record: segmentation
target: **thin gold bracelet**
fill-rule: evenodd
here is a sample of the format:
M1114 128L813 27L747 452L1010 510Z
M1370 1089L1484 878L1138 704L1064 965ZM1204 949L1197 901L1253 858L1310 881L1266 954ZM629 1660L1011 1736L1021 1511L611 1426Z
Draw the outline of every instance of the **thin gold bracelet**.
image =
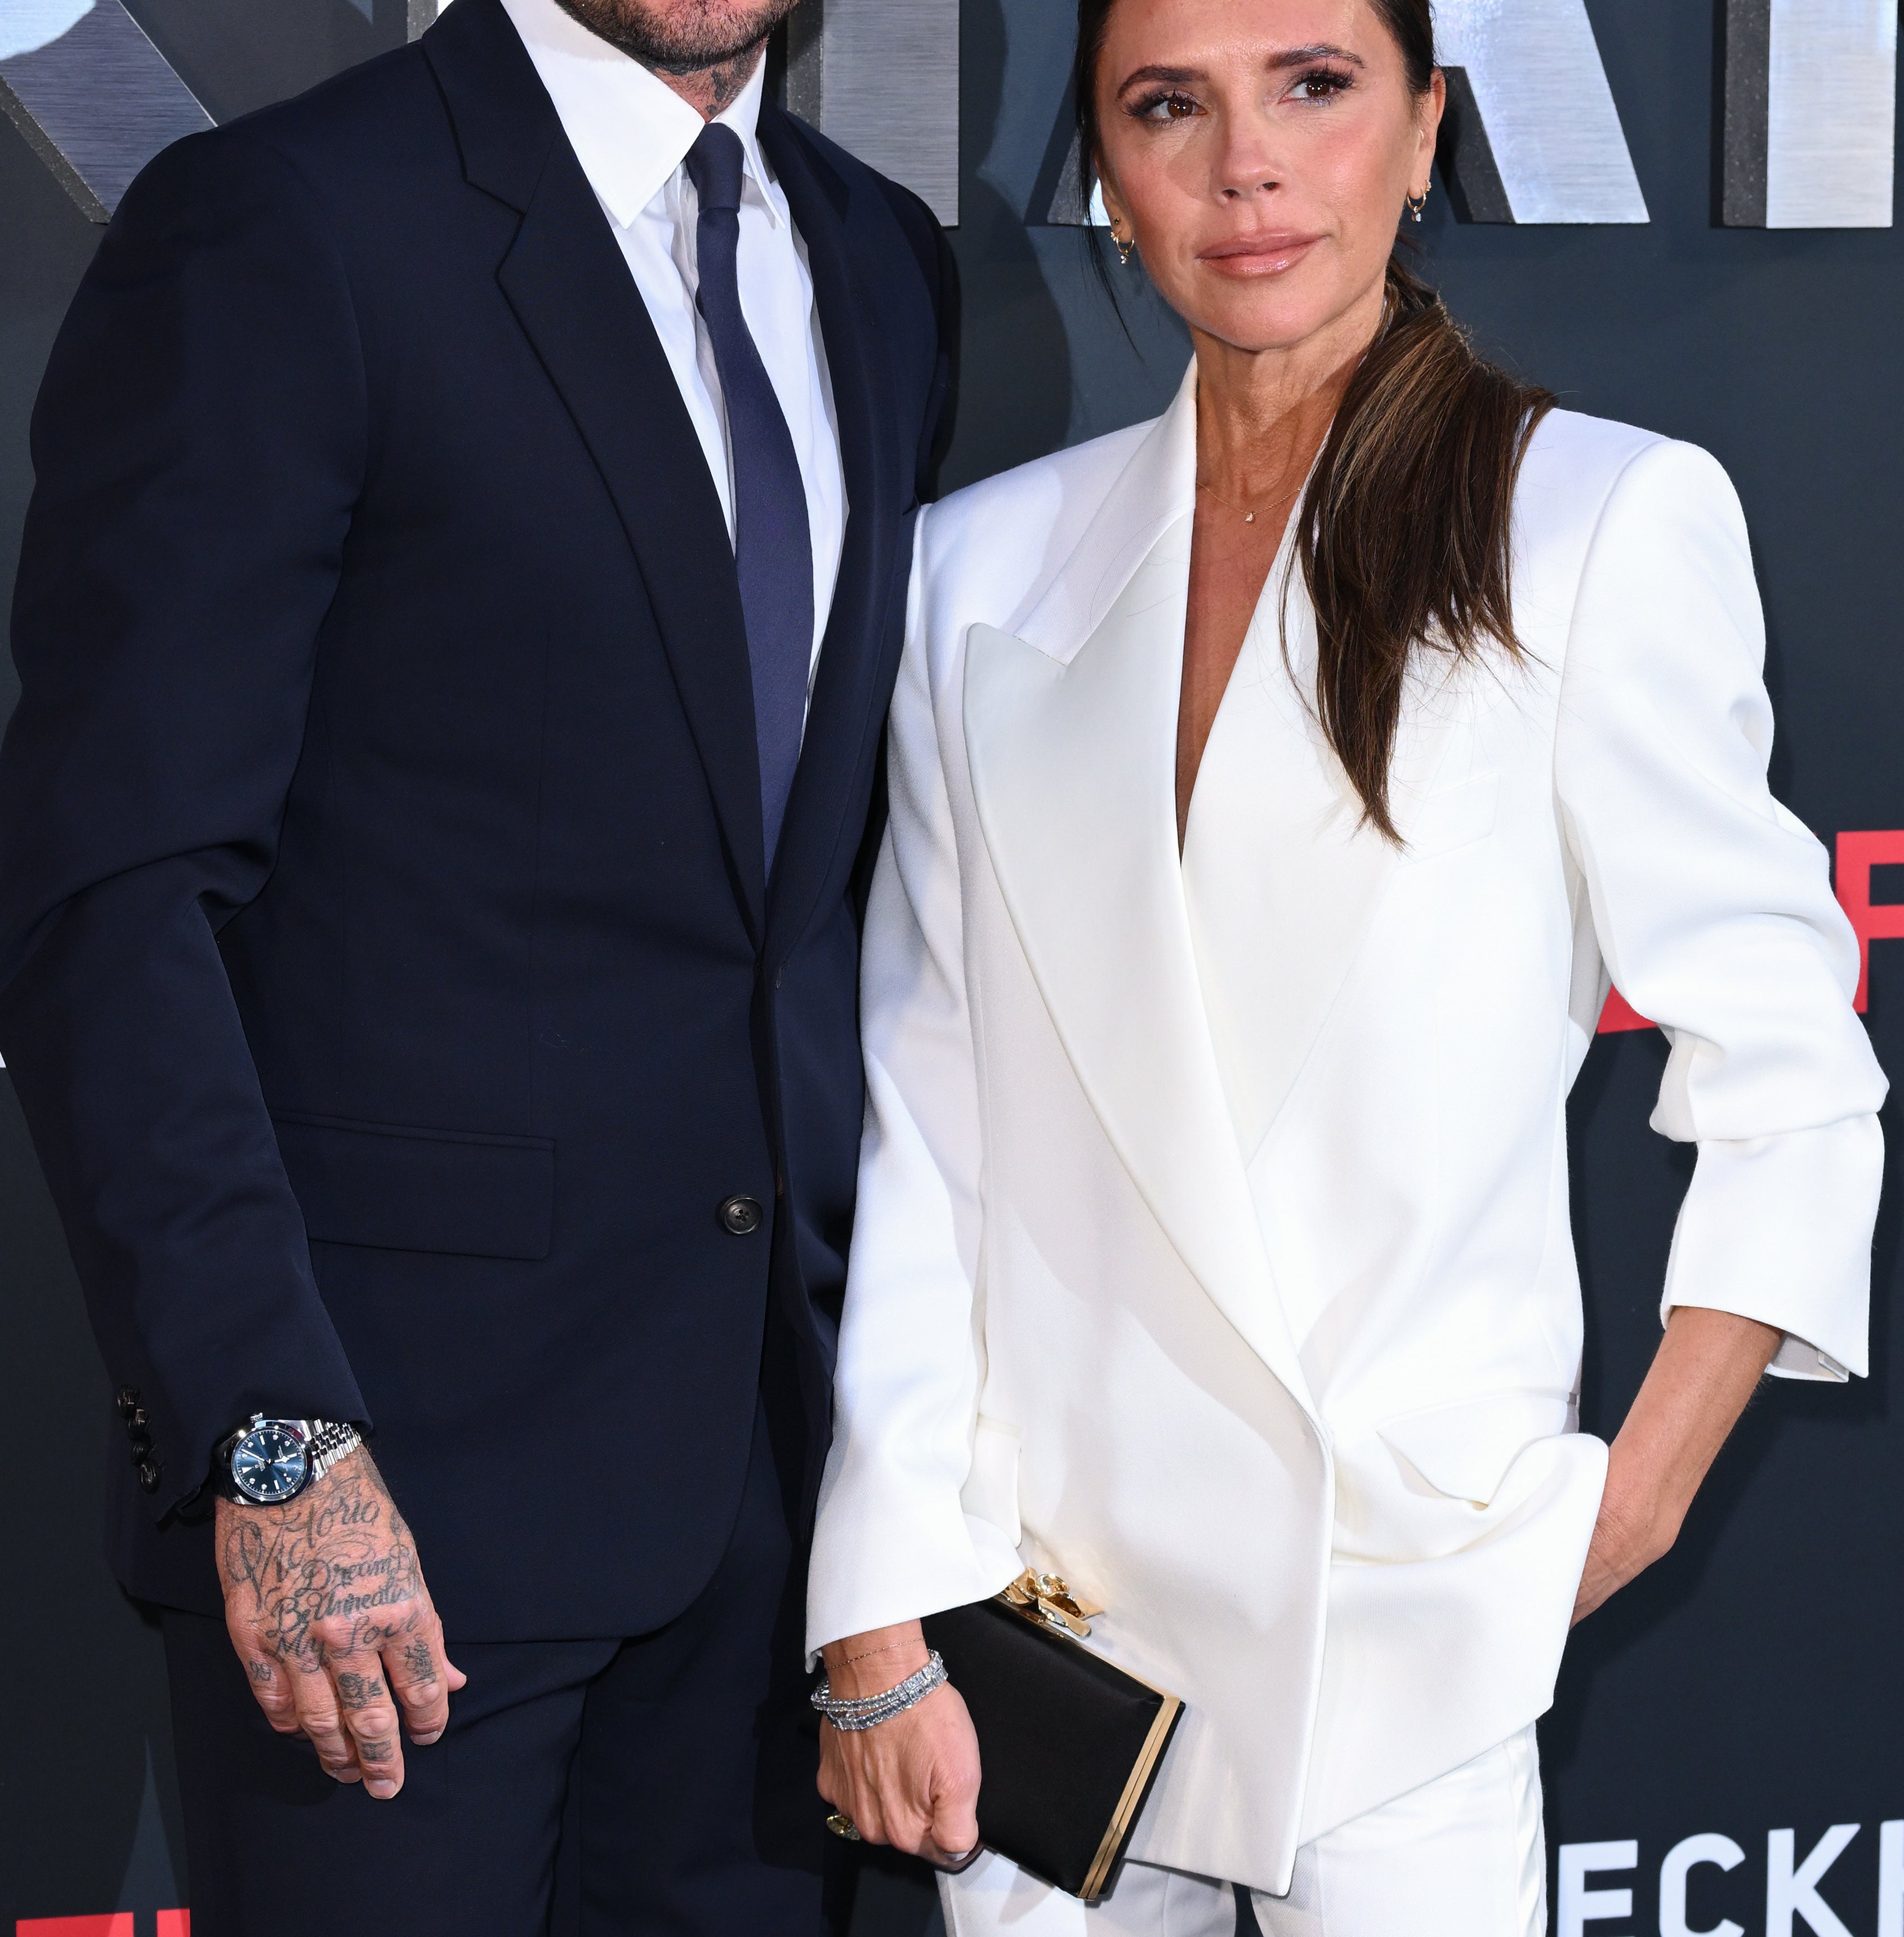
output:
M887 1653L902 1651L907 1646L907 1643L895 1641L843 1658L840 1666L847 1666Z

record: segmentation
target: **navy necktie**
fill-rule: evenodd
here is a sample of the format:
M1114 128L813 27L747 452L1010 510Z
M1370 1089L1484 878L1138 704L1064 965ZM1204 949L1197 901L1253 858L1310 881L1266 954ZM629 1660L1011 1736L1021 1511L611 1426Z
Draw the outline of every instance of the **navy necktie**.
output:
M689 153L686 164L698 196L697 303L713 346L725 403L733 467L736 563L748 642L759 762L766 863L771 867L801 750L813 639L813 572L811 535L805 488L789 426L740 307L737 264L743 158L741 141L730 127L710 123Z

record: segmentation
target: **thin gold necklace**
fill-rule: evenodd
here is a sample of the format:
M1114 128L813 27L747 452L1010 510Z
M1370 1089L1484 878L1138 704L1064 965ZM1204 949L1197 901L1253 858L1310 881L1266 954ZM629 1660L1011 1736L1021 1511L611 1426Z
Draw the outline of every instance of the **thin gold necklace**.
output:
M1256 520L1258 513L1232 503L1217 493L1212 486L1206 482L1199 482L1197 489L1206 492L1220 505L1240 516L1246 523L1254 523ZM1260 508L1264 512L1279 508L1291 501L1302 488L1300 485L1282 497Z

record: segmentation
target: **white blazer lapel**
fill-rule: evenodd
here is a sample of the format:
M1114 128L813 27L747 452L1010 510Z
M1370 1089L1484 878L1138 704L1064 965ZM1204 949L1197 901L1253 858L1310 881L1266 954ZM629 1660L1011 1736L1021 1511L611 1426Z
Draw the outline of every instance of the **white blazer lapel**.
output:
M963 714L976 802L988 849L1020 943L1079 1082L1127 1169L1188 1267L1246 1342L1306 1409L1307 1390L1274 1284L1212 1048L1182 893L1174 813L1175 743L1194 500L1194 405L1186 464L1181 436L1147 442L1112 496L1075 556L1080 583L1048 594L1036 615L1044 644L986 626L973 626L967 638ZM1108 537L1149 530L1152 542L1135 560L1112 557ZM1102 601L1091 595L1115 575L1120 583L1087 640L1067 635Z
M1065 664L1095 631L1167 529L1194 509L1196 468L1196 366L1193 359L1170 409L1156 422L1096 510L1074 547L1048 578L1038 582L1005 629Z

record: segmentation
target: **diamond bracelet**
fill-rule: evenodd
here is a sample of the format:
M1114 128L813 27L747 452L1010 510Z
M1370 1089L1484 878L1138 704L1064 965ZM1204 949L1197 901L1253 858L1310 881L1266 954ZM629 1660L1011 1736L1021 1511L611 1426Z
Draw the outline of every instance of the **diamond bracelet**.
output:
M892 1688L868 1697L839 1699L832 1696L828 1681L823 1679L810 1696L810 1705L826 1717L837 1729L850 1732L868 1730L915 1706L949 1679L941 1655L936 1650L931 1651L927 1663Z

